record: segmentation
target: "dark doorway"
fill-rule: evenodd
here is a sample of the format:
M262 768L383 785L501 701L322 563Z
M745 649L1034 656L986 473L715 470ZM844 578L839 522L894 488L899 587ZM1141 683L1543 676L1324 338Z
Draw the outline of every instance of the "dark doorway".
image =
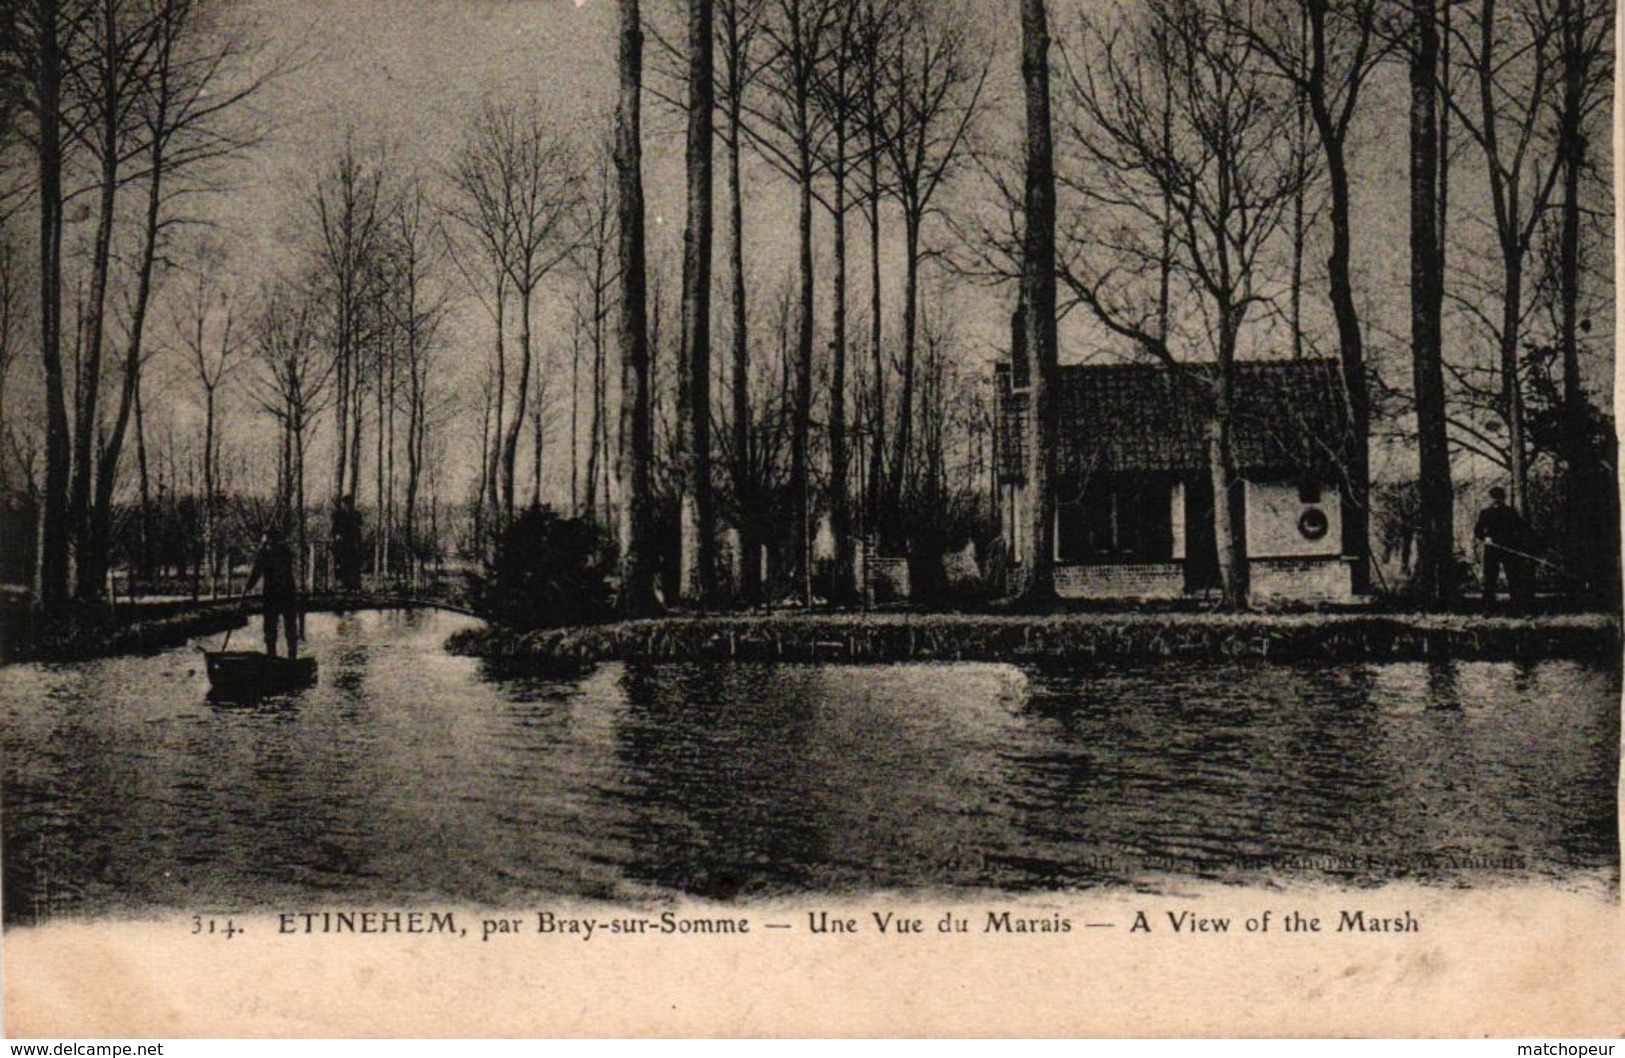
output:
M1206 473L1196 473L1185 478L1185 530L1186 534L1185 587L1186 592L1198 592L1219 588L1221 582L1216 539L1214 528L1213 491L1211 479Z

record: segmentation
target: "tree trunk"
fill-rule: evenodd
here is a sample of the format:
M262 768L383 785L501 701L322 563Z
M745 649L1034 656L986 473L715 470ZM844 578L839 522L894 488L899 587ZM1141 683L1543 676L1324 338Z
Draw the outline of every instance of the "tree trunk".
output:
M61 85L63 58L58 37L60 3L55 0L35 0L39 55L35 87L38 110L37 150L39 203L40 305L39 330L46 399L45 487L40 513L35 603L48 612L57 611L69 596L68 498L70 482L70 436L61 352L62 326L62 174Z
M93 595L99 595L105 585L111 557L112 507L123 443L132 413L141 370L144 328L152 287L152 275L156 254L160 198L158 169L154 170L148 204L147 225L130 328L129 346L124 362L119 404L111 432L100 449L84 553L80 561L82 594L90 587Z
M579 486L580 465L579 460L580 390L580 361L581 355L579 317L572 335L570 384L571 388L570 405L570 441L569 448L570 470L570 494L569 513L572 518L579 517L581 512Z
M208 386L205 393L203 526L205 563L210 572L210 586L211 596L217 593L216 519L217 495L218 484L215 474L214 448L216 443L216 403L214 386Z
M395 420L398 389L399 349L391 346L388 368L388 396L385 422L380 428L386 435L384 446L384 479L386 483L381 521L381 572L387 577L392 575L394 557L392 553L396 526L396 484L395 461L397 446ZM412 320L413 306L408 303L408 320Z
M1349 435L1346 454L1345 481L1349 502L1342 506L1342 554L1353 558L1351 577L1353 590L1361 594L1369 590L1370 571L1369 554L1370 475L1369 466L1369 396L1365 379L1363 339L1352 280L1352 251L1349 179L1341 140L1334 136L1328 140L1322 132L1328 172L1332 231L1332 252L1328 262L1330 295L1338 333L1342 384Z
M726 134L729 246L729 274L732 320L732 387L734 455L734 488L739 517L739 543L740 593L744 602L755 605L761 598L760 568L754 558L761 541L754 516L757 503L752 446L750 399L750 356L744 261L742 194L740 175L741 101L737 85L728 100L728 122Z
M76 565L76 595L83 600L98 599L104 590L107 556L98 553L94 522L92 490L96 472L97 436L100 419L100 379L105 332L106 298L112 264L111 245L119 183L120 137L120 69L117 10L112 0L103 0L100 20L103 37L99 62L100 91L98 123L99 174L97 229L94 238L89 296L81 322L83 329L83 357L79 374L80 390L74 439L74 461L69 504Z
M1245 566L1238 561L1234 546L1235 534L1234 512L1229 500L1235 483L1229 470L1230 431L1224 415L1216 410L1207 425L1207 443L1208 469L1214 498L1213 517L1220 585L1224 605L1228 608L1240 608L1236 600L1244 597L1238 590L1239 573Z
M870 309L870 347L873 375L873 403L870 416L872 440L869 456L869 495L867 499L868 529L871 534L878 534L883 519L889 515L884 500L886 493L885 455L886 429L885 415L886 401L885 367L882 344L882 287L880 263L880 223L881 193L878 170L878 151L871 148L869 201Z
M812 235L813 173L808 128L808 102L804 89L798 100L798 238L799 310L796 349L792 445L791 483L796 545L796 556L792 566L801 587L804 603L812 605L811 576L812 514L810 500L809 440L812 403L812 359L814 299L815 295Z
M601 509L605 518L615 518L613 460L610 437L609 400L610 387L607 356L607 345L602 334L603 320L599 320L600 333L596 350L597 366L600 383L596 396L595 416L598 426L598 456Z
M487 514L492 509L489 503L489 484L492 479L491 460L493 448L490 442L493 395L491 382L488 378L482 386L481 419L481 428L479 444L480 456L478 490L472 513L475 535L482 548L486 541L485 530L488 524Z
M585 487L585 514L588 519L596 521L599 509L597 501L602 452L608 447L603 441L607 431L605 389L605 355L603 331L602 266L595 265L593 297L594 314L592 332L593 357L591 383L591 410L589 426L589 445Z
M1580 182L1586 146L1582 122L1589 58L1585 46L1585 0L1558 0L1563 61L1563 100L1559 126L1559 144L1563 197L1560 209L1559 277L1559 341L1563 374L1562 448L1567 472L1565 496L1567 531L1564 535L1566 568L1587 578L1587 594L1593 597L1604 594L1599 572L1613 569L1617 560L1598 545L1609 537L1599 517L1607 508L1595 501L1600 487L1587 435L1589 415L1581 382L1578 339L1579 283Z
M869 494L865 499L867 532L878 535L881 521L889 512L885 511L885 411L886 401L885 368L882 347L882 286L880 262L880 217L882 190L879 172L883 130L879 109L878 58L871 54L867 59L868 66L864 80L865 122L869 139L867 164L870 277L870 350L873 374L873 405L870 412L871 444L869 455ZM868 32L873 33L876 23L875 0L867 0L865 19Z
M653 454L643 191L641 177L640 97L642 78L642 37L638 0L618 0L620 93L615 115L615 154L620 280L619 342L622 366L622 425L620 475L625 491L626 508L621 523L621 612L632 617L656 611L651 468Z
M1437 229L1438 124L1436 111L1439 40L1435 0L1411 0L1416 25L1410 64L1410 190L1411 334L1418 437L1420 525L1417 579L1420 597L1435 604L1447 603L1454 595L1453 495L1446 426L1441 333L1442 287Z
M1523 252L1521 247L1507 246L1503 248L1504 284L1499 355L1502 387L1501 402L1506 425L1510 505L1524 517L1528 517L1528 479L1519 349L1522 292Z
M1346 153L1346 128L1332 112L1327 93L1328 44L1326 21L1331 6L1323 0L1304 4L1302 24L1308 33L1310 75L1307 86L1307 103L1326 162L1333 247L1328 262L1328 291L1337 327L1343 392L1349 433L1344 470L1347 501L1342 507L1342 553L1354 559L1351 571L1352 588L1358 594L1370 590L1369 539L1370 493L1369 432L1369 395L1365 379L1363 338L1352 280L1351 193ZM1301 258L1303 190L1295 195L1295 245ZM1352 100L1345 100L1344 107L1352 107ZM1345 91L1357 91L1352 83Z
M433 482L430 478L429 513L430 533L426 541L420 539L421 527L419 515L426 475L429 471L426 461L427 457L428 411L426 397L420 407L414 433L414 473L410 483L409 529L408 538L412 547L412 565L415 587L422 581L424 560L438 554L438 538L435 532L437 517L434 508L436 496L432 489Z
M1509 180L1503 173L1499 149L1494 94L1495 0L1484 0L1479 18L1481 51L1477 66L1483 121L1480 139L1486 158L1503 266L1502 310L1498 352L1501 381L1500 409L1507 429L1507 463L1512 507L1527 516L1527 479L1521 385L1518 350L1522 312L1522 274L1526 243L1522 237L1518 162L1514 163Z
M831 526L835 552L832 599L842 603L850 602L854 594L847 481L848 456L846 426L847 305L846 200L846 129L844 121L836 129L836 155L834 171L832 348L833 354L829 417Z
M682 381L681 432L682 463L680 596L685 600L708 606L715 601L715 531L710 460L710 375L713 170L713 0L689 0L689 89L686 158L688 196L683 265L683 340L680 367Z
M277 494L278 506L285 505L291 510L293 481L293 441L291 429L291 418L284 410L279 416L278 423L280 447L280 461L278 469Z
M1233 445L1235 356L1240 322L1230 306L1220 306L1221 318L1218 359L1212 385L1213 417L1209 424L1209 463L1214 493L1214 528L1218 554L1223 605L1228 609L1242 611L1248 609L1250 598L1250 576L1245 534L1245 490L1235 462Z
M294 452L294 497L296 536L300 586L306 591L310 590L311 571L308 566L310 553L308 523L306 507L304 435L305 426L303 414L302 400L296 400L291 412ZM301 613L301 634L303 629Z
M382 541L385 531L384 474L384 380L382 376L382 362L378 364L379 374L374 394L374 412L377 420L374 445L374 535L371 564L374 580L382 575Z
M417 511L422 470L423 442L423 406L422 379L413 354L412 380L408 413L406 454L407 474L404 496L403 529L403 543L405 547L409 581L414 588L418 587L420 544L418 537Z
M495 323L496 386L492 406L492 417L488 466L489 479L487 489L494 528L501 529L504 523L501 482L502 478L502 440L504 433L506 390L505 320L506 300L506 280L499 261L495 266L498 271L495 296Z
M543 504L543 465L545 441L545 422L542 414L543 402L545 398L545 385L542 373L538 371L536 381L536 392L532 417L533 463L532 498L532 506L539 510Z
M138 377L134 400L134 410L140 503L140 571L143 582L151 582L154 572L153 529L153 516L148 454L145 438L145 426L140 382Z
M502 508L505 521L512 521L515 509L516 471L518 444L526 414L533 355L531 324L531 313L534 285L527 274L524 283L516 283L520 309L520 372L515 389L516 396L513 417L507 425L503 443L502 474Z
M1022 65L1026 119L1025 227L1022 254L1021 303L1029 386L1029 413L1025 426L1026 458L1026 517L1029 523L1020 558L1025 570L1022 597L1030 604L1042 604L1054 597L1053 554L1055 448L1058 438L1058 380L1055 251L1055 186L1051 132L1046 0L1021 0L1023 48Z
M1292 196L1291 241L1290 316L1293 359L1303 359L1305 352L1302 301L1306 245L1305 202L1307 187L1308 120L1315 88L1312 84L1308 92L1298 91L1295 103L1296 115L1294 149L1298 154L1299 175ZM1323 43L1324 3L1312 1L1298 5L1299 48L1298 61L1324 78L1323 52L1315 52L1315 45ZM1164 154L1170 153L1167 147L1171 133L1171 107L1164 106ZM1164 213L1164 240L1171 235L1167 228L1167 211ZM1322 142L1327 142L1322 128ZM1166 339L1165 327L1160 335Z
M350 397L350 374L353 368L351 353L351 288L352 278L344 268L338 283L338 316L335 379L335 413L333 505L335 512L342 506L348 473ZM329 580L333 577L334 547L328 549Z
M351 375L352 386L351 403L352 408L350 444L350 478L346 493L347 500L352 510L358 507L362 445L364 434L364 397L366 380L359 361L361 350L358 343L356 350L356 362Z
M119 404L112 431L99 460L92 512L89 554L97 568L92 571L99 587L104 582L111 555L112 508L123 443L138 396L144 348L144 333L153 290L153 278L159 247L165 171L169 161L165 153L169 128L169 78L172 67L172 35L163 33L154 75L157 79L157 111L148 123L148 163L150 167L141 250Z
M888 512L891 524L895 529L905 524L903 511L913 454L918 322L918 273L921 218L918 211L904 204L905 251L905 266L903 308L902 366L898 412L892 457L893 461Z

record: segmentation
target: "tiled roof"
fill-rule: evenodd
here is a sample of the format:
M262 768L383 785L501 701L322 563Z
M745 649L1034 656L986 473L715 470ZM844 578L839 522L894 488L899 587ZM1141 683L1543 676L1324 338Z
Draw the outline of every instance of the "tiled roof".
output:
M1210 364L1192 364L1179 374L1159 364L1065 365L1060 370L1061 420L1060 472L1199 471L1206 467L1206 423L1211 400ZM1238 466L1245 470L1309 471L1334 469L1351 442L1337 361L1328 359L1237 362L1233 396L1233 440ZM1026 416L1027 393L1011 389L1009 368L998 366L1000 475L1007 482L1023 477L1020 423Z

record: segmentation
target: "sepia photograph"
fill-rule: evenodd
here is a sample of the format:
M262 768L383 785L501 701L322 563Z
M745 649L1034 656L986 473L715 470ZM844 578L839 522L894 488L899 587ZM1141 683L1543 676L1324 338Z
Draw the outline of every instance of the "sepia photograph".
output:
M0 9L0 873L9 1036L1618 1034L1620 1005L1621 519L1616 419L1615 4L1586 0L9 0ZM436 997L538 985L585 997L578 1008L475 1013ZM976 1012L943 995L894 1015L875 1009L914 978L988 985L1008 1002ZM1082 959L1115 983L1088 1002L1073 996Z

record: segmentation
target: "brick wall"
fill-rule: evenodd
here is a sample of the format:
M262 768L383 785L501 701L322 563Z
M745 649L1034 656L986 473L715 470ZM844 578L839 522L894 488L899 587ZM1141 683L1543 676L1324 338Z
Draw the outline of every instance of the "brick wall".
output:
M1256 601L1346 601L1353 597L1350 564L1339 558L1261 558L1252 560L1249 566L1251 594Z
M1177 562L1115 565L1069 565L1055 567L1056 593L1065 598L1136 599L1160 599L1177 598L1184 593L1185 575L1183 565Z

